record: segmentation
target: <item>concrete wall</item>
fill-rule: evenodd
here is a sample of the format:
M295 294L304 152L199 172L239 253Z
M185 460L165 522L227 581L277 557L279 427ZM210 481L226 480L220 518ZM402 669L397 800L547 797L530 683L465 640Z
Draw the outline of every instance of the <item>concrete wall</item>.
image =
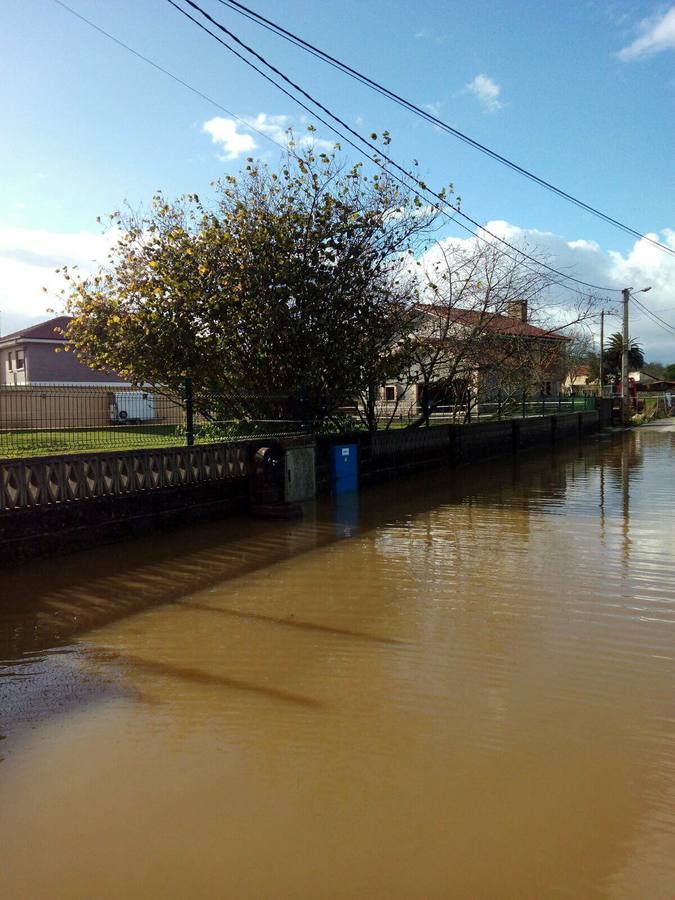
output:
M23 386L7 387L0 391L0 429L54 429L68 427L90 427L110 425L110 392L100 388L89 391L83 389Z
M111 402L115 393L124 393L133 389L122 387L117 390L113 387L64 385L65 386L8 386L0 388L0 429L26 429L45 430L67 428L105 427L111 425ZM181 406L169 398L152 392L156 424L178 424L184 422L184 414Z
M42 459L0 461L4 509L0 510L0 566L117 541L164 527L184 525L192 521L246 511L250 506L251 459L262 441L250 441L233 444L67 456ZM508 457L528 450L576 441L599 430L599 412L593 411L564 415L457 426L438 426L426 429L320 436L315 439L317 492L330 493L330 457L332 444L357 444L359 455L359 476L361 484L397 477L422 468L466 465L500 457ZM311 446L311 437L264 442L281 445L284 450Z
M0 566L116 541L173 524L183 524L244 509L248 506L250 463L256 444L248 441L200 446L61 455L0 460Z
M194 522L218 518L246 510L248 506L248 484L245 478L213 483L197 484L153 492L103 497L75 503L60 503L45 507L26 508L0 513L0 567L26 562L37 558L60 555L105 544L118 542L156 530L184 526Z
M441 465L456 466L498 457L508 456L531 449L576 441L599 430L599 413L594 411L463 425L436 426L420 429L395 429L373 435L361 432L338 436L322 436L317 439L317 488L320 493L330 492L330 447L337 443L352 443L357 445L359 453L359 476L362 484L393 477L412 471Z
M56 344L44 343L27 343L25 347L27 378L28 383L41 382L57 382L110 383L117 382L122 383L121 379L114 375L93 370L81 363L72 351L64 352L62 343ZM60 353L55 352L57 346L61 349Z

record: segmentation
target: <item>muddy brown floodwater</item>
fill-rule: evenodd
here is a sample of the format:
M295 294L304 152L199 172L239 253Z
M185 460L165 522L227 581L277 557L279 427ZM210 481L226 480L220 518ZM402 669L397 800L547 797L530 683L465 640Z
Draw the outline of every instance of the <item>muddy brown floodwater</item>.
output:
M675 652L675 432L650 428L548 456L421 475L313 508L297 523L233 520L64 557L0 574L0 897L9 900L73 900L398 898L534 898L669 900L675 895Z

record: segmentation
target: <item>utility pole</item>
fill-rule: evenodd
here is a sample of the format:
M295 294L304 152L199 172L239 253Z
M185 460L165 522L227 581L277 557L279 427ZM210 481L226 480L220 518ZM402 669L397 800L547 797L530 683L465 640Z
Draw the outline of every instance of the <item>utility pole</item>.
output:
M625 287L622 291L623 299L623 319L622 342L621 376L622 390L622 419L624 425L628 422L629 405L628 377L629 321L629 301L630 289Z
M600 396L603 397L603 392L602 387L605 382L605 313L604 309L600 313Z

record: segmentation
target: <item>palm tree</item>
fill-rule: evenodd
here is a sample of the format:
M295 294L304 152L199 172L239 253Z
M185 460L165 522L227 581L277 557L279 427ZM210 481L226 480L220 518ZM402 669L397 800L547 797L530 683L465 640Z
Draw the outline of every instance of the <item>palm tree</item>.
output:
M604 355L604 366L607 374L616 376L618 378L621 374L622 355L624 347L623 335L618 332L610 336ZM629 371L639 371L644 365L644 354L640 345L636 341L628 340L628 367Z

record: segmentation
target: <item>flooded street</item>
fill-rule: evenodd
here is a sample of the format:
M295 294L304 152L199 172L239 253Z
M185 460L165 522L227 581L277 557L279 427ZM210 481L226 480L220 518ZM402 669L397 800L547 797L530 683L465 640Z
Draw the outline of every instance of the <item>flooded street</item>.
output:
M668 900L675 895L675 432L651 427L558 452L451 471L430 472L312 507L302 522L231 520L43 562L0 573L0 895L8 900L147 900L151 898L336 898L463 898Z

